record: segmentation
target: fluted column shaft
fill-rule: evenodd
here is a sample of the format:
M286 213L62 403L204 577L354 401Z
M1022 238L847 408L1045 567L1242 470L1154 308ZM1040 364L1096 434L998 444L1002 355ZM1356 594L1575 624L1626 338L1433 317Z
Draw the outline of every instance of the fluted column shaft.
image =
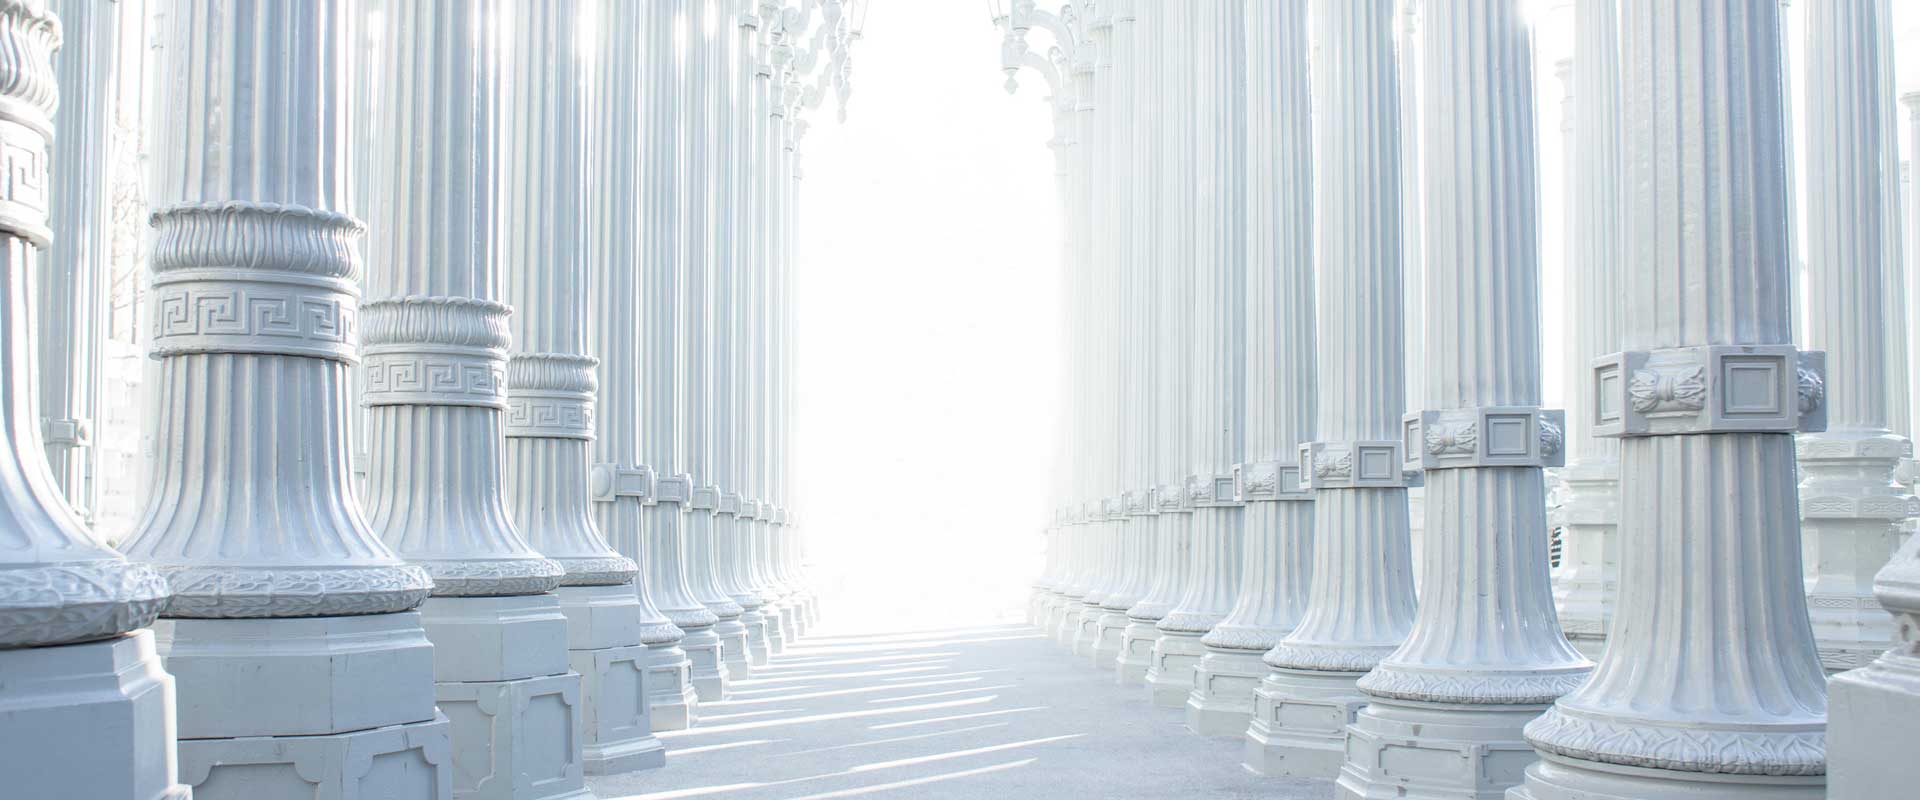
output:
M111 115L121 52L117 8L87 0L64 0L52 4L61 22L64 41L53 60L61 97L53 119L59 134L52 148L49 226L55 235L40 269L36 307L39 313L38 356L43 376L39 389L47 458L57 485L81 519L93 525L100 494L98 446L93 439L103 401L104 344L111 298L111 248L114 188Z
M442 0L391 6L385 19L382 87L391 91L379 113L385 137L375 137L371 253L363 331L371 445L367 496L369 523L400 556L429 570L438 596L497 596L550 592L565 573L530 547L512 523L503 495L507 352L510 342L495 229L498 201L494 131L499 63L492 30L483 24L489 4Z
M1571 640L1590 657L1602 650L1611 615L1617 559L1619 441L1594 435L1594 398L1587 389L1588 363L1617 349L1620 333L1621 256L1623 252L1620 69L1617 0L1578 0L1575 6L1575 57L1572 64L1572 94L1576 104L1562 112L1572 116L1567 226L1568 290L1565 295L1567 317L1571 322L1567 392L1572 409L1566 416L1567 466L1559 474L1568 492L1555 518L1565 531L1560 566L1554 577L1556 601L1562 624Z
M1357 683L1371 701L1352 726L1339 785L1343 796L1363 797L1388 787L1443 793L1518 782L1517 767L1532 758L1520 729L1550 701L1579 685L1591 666L1560 635L1548 580L1544 467L1562 463L1561 414L1540 410L1541 380L1537 170L1534 138L1531 36L1516 0L1426 0L1422 47L1423 151L1430 156L1425 187L1425 409L1406 419L1407 466L1426 470L1422 596L1408 638ZM1469 773L1409 777L1393 771L1388 750L1454 754L1465 744L1484 748Z
M165 159L156 165L152 270L156 313L150 352L158 361L151 436L157 450L144 513L124 549L134 558L157 565L176 591L169 616L217 618L330 616L404 611L419 606L433 584L419 567L407 566L370 528L351 486L346 422L348 369L358 358L361 222L340 213L347 185L348 98L336 83L345 72L352 17L347 3L318 0L293 4L201 0L176 7L169 69L180 92L157 129ZM274 60L276 80L253 79L270 54L299 54Z
M1189 356L1198 372L1191 386L1194 412L1188 421L1193 450L1186 481L1190 499L1197 508L1193 515L1193 557L1189 566L1188 590L1180 604L1159 623L1160 630L1204 634L1231 611L1238 595L1241 554L1241 510L1231 492L1232 471L1244 449L1241 424L1245 408L1240 377L1245 344L1245 217L1243 199L1245 98L1241 85L1245 64L1242 4L1236 0L1206 0L1193 6L1193 61L1192 174L1197 185L1211 188L1196 192L1193 215L1197 263L1193 269L1195 331Z
M1244 462L1237 467L1236 490L1244 505L1244 562L1237 605L1202 641L1211 647L1267 651L1292 629L1307 605L1312 545L1312 495L1302 488L1296 462L1298 444L1313 439L1315 381L1311 139L1306 7L1302 0L1279 3L1245 1L1247 80L1247 175L1244 192L1247 218L1244 307L1246 330L1242 375L1245 387Z
M597 360L586 353L589 324L585 152L587 135L585 64L578 53L582 37L596 34L578 30L579 14L572 3L548 0L526 7L511 35L500 140L506 157L498 222L507 276L507 298L517 309L510 321L515 350L508 363L507 472L513 522L535 548L567 570L562 585L619 585L629 583L638 570L633 561L609 548L593 523L588 485Z
M1595 385L1605 394L1600 433L1621 436L1621 560L1619 598L1605 654L1588 682L1526 728L1528 741L1552 759L1534 764L1516 798L1566 798L1600 790L1628 796L1749 797L1817 797L1824 764L1824 685L1802 590L1791 431L1820 428L1819 361L1793 352L1780 10L1776 4L1720 0L1676 4L1657 0L1625 0L1621 6L1623 97L1641 99L1624 106L1625 259L1621 283L1623 352L1597 363Z
M1363 672L1398 645L1412 623L1414 607L1406 533L1406 493L1395 449L1403 400L1402 364L1403 330L1398 305L1377 300L1401 296L1398 100L1394 66L1392 3L1382 0L1356 2L1317 0L1308 12L1319 28L1312 58L1315 180L1313 202L1316 272L1317 393L1315 398L1317 441L1302 447L1299 467L1316 491L1312 600L1295 630L1266 656L1269 665L1296 670ZM1382 467L1377 460L1382 453L1393 460Z

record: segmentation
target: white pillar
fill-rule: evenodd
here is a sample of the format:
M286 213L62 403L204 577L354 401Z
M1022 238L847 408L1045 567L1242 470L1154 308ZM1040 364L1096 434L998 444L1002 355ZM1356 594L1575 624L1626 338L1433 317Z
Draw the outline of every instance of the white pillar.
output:
M382 793L451 785L450 725L436 712L434 658L416 609L433 586L426 570L405 563L369 528L351 485L346 423L347 375L367 320L358 306L362 223L342 213L349 180L350 97L341 84L358 22L353 4L328 0L273 4L254 0L194 0L174 5L165 71L175 92L158 121L151 267L155 315L149 353L156 361L149 439L156 449L145 510L125 550L162 570L176 592L161 631L162 649L180 684L183 777L204 797L278 797L316 788L292 772L295 764L311 766L327 792L371 779ZM409 765L405 774L372 775L348 754L358 750ZM276 80L256 79L270 60Z
M1906 311L1920 309L1920 187L1919 169L1912 166L1920 163L1920 92L1909 92L1900 96L1900 103L1905 106L1909 124L1909 160L1907 173L1913 201L1905 207L1903 224L1908 232L1910 246L1903 251L1906 272L1903 284ZM1907 390L1907 407L1892 409L1896 423L1905 418L1910 439L1914 424L1920 424L1920 391L1913 391L1912 381L1920 377L1920 342L1914 342L1915 326L1908 320L1909 344L1904 372L1891 368L1894 376L1903 377ZM1895 478L1912 490L1920 486L1920 463L1908 456ZM1916 525L1915 520L1909 520L1906 527L1910 534Z
M657 281L650 283L649 309L662 302L675 308L657 310L674 321L671 336L653 338L648 355L672 364L671 396L654 405L657 415L669 417L677 443L677 473L661 477L654 501L678 513L683 532L682 562L689 591L717 619L707 631L717 640L716 663L695 662L694 685L702 701L723 700L729 681L746 676L745 628L738 622L743 609L721 589L717 574L712 510L695 510L689 507L692 486L712 473L711 441L725 423L713 413L713 395L726 393L731 387L713 382L706 294L714 243L706 236L705 176L726 159L714 157L710 132L732 128L725 71L724 48L739 37L730 29L709 30L704 22L710 2L671 0L649 5L648 135L644 142L642 236L648 247L648 270L672 272L679 277L669 297Z
M1123 489L1117 537L1117 576L1102 599L1093 657L1096 668L1118 669L1124 649L1128 610L1146 596L1152 563L1147 534L1152 525L1147 429L1145 425L1151 381L1147 353L1150 325L1144 276L1145 258L1141 258L1136 193L1142 171L1136 161L1141 139L1136 130L1135 94L1140 50L1136 45L1136 2L1124 0L1102 6L1107 11L1101 80L1106 86L1104 123L1109 141L1102 172L1110 177L1106 199L1110 223L1106 232L1117 298L1114 304L1118 329L1113 341L1121 354L1114 378L1115 419L1111 429L1118 438L1119 456L1114 460L1115 484Z
M1193 388L1204 374L1195 364L1195 344L1201 330L1196 314L1200 296L1195 278L1195 256L1200 240L1192 226L1197 200L1196 176L1191 167L1195 147L1196 73L1195 16L1178 7L1157 15L1155 25L1162 84L1158 99L1161 112L1157 155L1156 193L1164 195L1158 209L1163 233L1156 257L1164 271L1167 334L1162 353L1171 368L1162 385L1164 448L1159 472L1164 581L1128 614L1136 620L1153 619L1155 628L1145 680L1150 698L1160 705L1179 708L1191 686L1193 664L1199 652L1189 654L1161 647L1168 633L1159 627L1186 598L1194 579L1193 562L1202 557L1195 540L1198 522L1189 482L1197 452L1193 414L1200 413Z
M637 325L638 383L626 388L637 393L637 459L658 477L673 479L686 473L681 446L684 422L679 416L679 383L686 371L678 359L683 334L681 285L689 268L679 247L678 231L665 229L668 219L652 217L666 210L641 201L631 205L641 215L634 228L654 234L643 238L637 280L642 316ZM655 606L685 634L680 646L689 657L689 683L699 700L719 700L724 690L722 643L716 628L718 617L691 589L689 555L695 550L685 538L691 529L676 479L670 492L655 491L646 501L643 525L650 571L647 591ZM681 76L675 74L678 12L684 12L684 2L648 3L641 13L647 38L640 51L642 85L638 101L645 104L644 132L653 133L674 124ZM640 165L640 184L632 189L638 194L656 191L653 170L661 162L649 158Z
M1619 442L1614 438L1596 436L1587 364L1617 349L1620 333L1623 238L1620 69L1617 0L1576 0L1573 82L1572 137L1567 143L1573 166L1566 176L1569 199L1564 230L1569 242L1564 314L1571 324L1566 386L1572 410L1567 416L1568 465L1559 472L1566 493L1554 519L1563 531L1560 565L1554 576L1556 605L1568 639L1590 659L1604 651L1617 582L1619 502Z
M1401 297L1401 220L1397 83L1394 60L1393 0L1312 0L1308 9L1315 26L1311 69L1313 93L1317 361L1316 440L1300 445L1299 469L1314 494L1313 574L1309 605L1296 629L1264 658L1275 670L1263 680L1248 733L1247 766L1259 773L1331 778L1342 765L1346 727L1366 700L1354 683L1404 639L1415 617L1399 422L1404 410L1401 303L1379 300Z
M1541 409L1539 222L1531 38L1518 0L1425 0L1422 138L1429 158L1425 187L1426 329L1422 338L1427 374L1424 410L1408 415L1403 426L1407 469L1425 470L1427 518L1422 602L1407 640L1357 683L1369 700L1351 726L1336 796L1361 799L1389 792L1411 797L1469 797L1516 784L1533 755L1521 731L1555 699L1580 685L1592 666L1562 637L1553 606L1547 556L1545 468L1564 464L1563 413ZM1454 770L1406 770L1404 761L1459 764Z
M1244 503L1243 564L1237 605L1201 639L1206 648L1188 704L1188 726L1202 735L1244 735L1252 719L1254 691L1270 670L1261 658L1294 628L1307 605L1312 543L1312 496L1302 485L1296 462L1298 444L1314 437L1314 313L1311 212L1311 141L1305 3L1246 3L1247 119L1245 202L1247 217L1244 315L1246 328L1242 378L1245 383L1244 461L1233 472L1235 495Z
M589 84L593 129L589 134L586 168L594 177L587 212L592 215L587 248L593 291L590 351L600 358L592 487L598 529L615 550L637 561L641 570L636 582L641 642L647 645L653 731L686 729L697 719L697 695L691 681L691 661L681 644L685 634L657 606L653 585L676 574L677 567L663 563L660 541L645 530L646 501L671 488L671 476L655 485L656 473L641 461L645 354L641 350L644 320L635 310L644 308L643 284L647 253L633 233L645 223L641 198L647 176L641 167L645 136L637 142L635 132L648 130L648 48L635 45L649 41L652 6L616 0L600 0L595 23L599 32Z
M1423 66L1421 28L1425 18L1421 0L1401 0L1398 61L1401 158L1402 268L1402 309L1404 331L1424 330L1425 296L1423 184L1424 177L1421 129L1422 114L1420 77ZM1426 524L1424 485L1407 486L1411 563L1422 563ZM1406 413L1420 412L1425 378L1424 354L1411 347L1403 348ZM1416 594L1421 590L1422 571L1415 569L1413 577Z
M503 271L524 267L509 260L498 229L505 161L495 148L504 29L529 23L498 16L523 10L499 4L445 0L389 5L383 20L383 68L373 147L371 264L362 327L371 451L367 482L368 521L390 548L434 577L434 594L421 608L428 639L432 641L436 701L452 722L453 790L473 798L583 797L581 678L569 666L566 622L554 593L566 570L531 547L513 524L503 495L510 308L501 302ZM575 742L571 747L531 747L531 742ZM513 775L512 781L481 780L490 775Z
M1193 221L1197 238L1193 268L1195 337L1190 354L1200 373L1191 385L1195 412L1188 422L1193 450L1186 482L1193 505L1193 549L1188 590L1178 605L1157 624L1162 634L1155 646L1175 668L1164 673L1186 677L1169 693L1156 692L1156 701L1184 709L1195 689L1211 683L1213 677L1198 669L1206 650L1200 639L1231 612L1238 598L1242 551L1242 509L1232 490L1232 471L1245 447L1241 437L1244 406L1240 356L1245 344L1245 249L1246 227L1242 191L1245 132L1243 9L1240 0L1205 0L1192 6L1194 75L1193 182L1213 189L1197 192ZM1198 729L1198 709L1188 716L1190 726Z
M1133 56L1129 59L1131 116L1120 123L1129 127L1133 137L1127 181L1134 199L1127 225L1136 234L1129 244L1142 283L1139 316L1147 323L1139 338L1139 362L1145 367L1137 420L1129 420L1140 429L1143 455L1131 483L1139 496L1142 514L1132 524L1139 525L1142 591L1127 611L1128 623L1121 633L1117 680L1122 686L1143 683L1152 662L1152 649L1159 633L1156 625L1178 598L1175 580L1185 575L1175 569L1172 533L1183 492L1169 492L1163 484L1174 468L1168 426L1174 422L1165 401L1171 390L1172 371L1185 361L1184 354L1174 354L1175 318L1168 277L1173 274L1161 256L1170 228L1163 223L1167 198L1160 192L1165 168L1165 138L1160 105L1164 95L1167 5L1146 0L1133 3Z
M121 62L116 8L89 0L59 0L50 4L60 20L62 41L53 59L60 99L53 121L59 135L52 145L49 224L54 236L37 270L38 358L41 368L39 389L45 451L55 482L81 520L93 526L100 496L99 449L93 437L103 405L104 342L111 294L111 241L113 234L114 186L111 118Z
M1897 230L1883 212L1898 192L1897 169L1888 171L1889 154L1899 151L1893 109L1892 41L1888 5L1880 0L1842 4L1813 3L1806 5L1807 133L1807 345L1827 351L1828 431L1800 437L1801 505L1808 600L1823 666L1831 673L1866 665L1892 642L1893 623L1873 599L1873 577L1899 547L1901 521L1912 515L1912 496L1892 479L1901 459L1911 456L1911 442L1890 430L1889 353L1902 322L1885 317L1888 295L1898 293L1888 261L1898 259Z
M1625 0L1621 6L1623 97L1643 99L1623 105L1626 208L1621 294L1622 351L1594 362L1596 433L1621 437L1621 558L1618 600L1605 654L1589 680L1526 728L1527 738L1543 756L1509 796L1518 800L1589 798L1819 798L1825 759L1825 688L1803 594L1792 432L1824 428L1820 355L1796 351L1791 339L1787 194L1779 6L1745 0Z
M588 65L581 51L599 32L582 29L582 10L566 0L539 0L521 7L506 47L505 100L497 131L504 154L500 214L502 261L507 273L507 300L517 309L510 319L514 351L507 364L507 496L515 525L533 546L567 570L556 593L566 616L569 665L582 676L584 770L592 775L663 766L665 750L653 735L646 683L647 649L641 640L635 562L607 546L593 520L589 481L598 359L586 354L589 324L587 177L584 158L590 127L585 113Z
M0 248L7 252L0 274L0 472L0 515L0 665L7 682L0 720L0 772L9 776L9 790L36 797L80 796L132 800L186 800L190 791L177 781L173 680L162 670L149 626L167 603L168 585L147 565L131 563L92 535L65 501L49 467L43 435L34 318L41 298L34 290L44 251L50 242L48 182L65 176L50 172L54 109L68 88L76 105L89 103L67 69L56 71L53 54L61 45L62 27L45 2L24 2L0 8L0 44L14 55L1 66L0 140L7 144L10 180L1 196ZM77 36L92 36L95 28L81 16Z

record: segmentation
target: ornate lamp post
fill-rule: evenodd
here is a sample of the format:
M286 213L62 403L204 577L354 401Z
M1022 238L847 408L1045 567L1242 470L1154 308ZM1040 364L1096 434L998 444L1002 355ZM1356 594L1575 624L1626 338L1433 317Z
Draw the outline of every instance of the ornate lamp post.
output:
M167 603L168 588L152 567L129 562L88 531L63 500L44 451L34 333L34 273L50 240L46 173L59 88L52 58L61 41L61 27L46 3L29 1L0 6L0 44L16 56L0 67L5 103L0 105L0 133L13 152L17 180L9 181L0 205L8 211L0 225L0 247L8 252L0 277L0 476L0 617L0 673L7 677L6 697L0 703L0 772L10 776L8 790L27 796L184 800L190 792L176 781L173 686L156 657L153 635L146 630ZM79 35L89 33L82 16Z
M653 734L646 686L647 648L641 641L635 562L608 547L594 523L589 476L599 360L586 354L591 323L588 283L594 217L587 212L588 97L592 65L586 61L600 31L582 28L585 21L618 29L634 24L634 15L556 0L539 0L521 7L507 52L505 107L498 132L505 153L500 221L515 350L508 363L507 493L515 524L531 544L568 571L556 593L566 616L569 664L582 676L584 770L593 775L663 766L664 750ZM597 13L583 20L582 7Z

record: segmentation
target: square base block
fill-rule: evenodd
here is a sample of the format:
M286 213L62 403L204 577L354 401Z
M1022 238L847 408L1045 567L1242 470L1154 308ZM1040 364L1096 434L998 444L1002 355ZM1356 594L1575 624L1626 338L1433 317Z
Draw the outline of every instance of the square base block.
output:
M1074 656L1082 658L1091 658L1099 632L1098 619L1105 612L1097 606L1080 601L1081 608L1077 620L1075 629L1070 633L1070 647Z
M435 685L439 706L451 724L453 795L457 800L524 800L589 799L593 796L584 788L583 719L580 713L581 676L570 671L562 674L498 682L443 682Z
M418 798L422 800L454 800L451 780L449 725L443 716L427 721L323 736L221 738L183 741L179 750L183 776L192 784L195 800L260 800L286 798L312 798L316 800L387 800L391 798Z
M651 707L647 689L647 649L643 644L628 647L569 652L570 663L582 680L582 700L581 709L584 771L589 775L607 775L661 767L666 762L663 744L652 733Z
M691 682L691 662L676 641L648 646L649 684L653 731L686 730L698 720L698 698Z
M566 620L566 647L570 650L595 650L641 644L640 606L638 596L631 584L608 586L563 586L554 591Z
M1193 672L1205 650L1200 641L1202 633L1174 632L1161 631L1154 645L1152 660L1145 678L1153 704L1160 707L1178 709L1184 707L1187 697L1194 685Z
M1053 637L1058 644L1070 650L1073 646L1082 624L1082 613L1085 606L1076 598L1066 598L1061 601L1062 606L1057 616Z
M151 631L141 630L103 641L0 651L0 743L0 776L6 776L0 794L25 798L75 797L102 800L187 800L188 788L177 782L173 681L162 668Z
M1129 621L1124 613L1109 609L1097 619L1095 639L1090 657L1094 667L1102 669L1115 669L1123 646L1124 632Z
M690 682L700 702L715 702L723 700L730 675L721 653L721 641L711 626L685 629L685 636L680 644L690 663Z
M1116 657L1118 683L1123 686L1136 686L1143 685L1152 663L1153 648L1159 633L1153 621L1131 620L1123 630L1121 650Z
M1526 725L1548 709L1547 705L1479 706L1424 703L1375 697L1348 727L1345 763L1338 778L1335 797L1344 800L1502 800L1507 789L1522 782L1525 769L1537 758L1521 732Z
M1913 757L1914 726L1920 719L1920 659L1893 650L1867 667L1835 676L1829 683L1827 773L1831 798L1897 797L1920 788L1920 760Z
M1254 692L1254 710L1246 736L1245 767L1262 776L1286 776L1330 780L1337 776L1345 761L1346 729L1369 699L1355 687L1358 680L1366 674L1273 669Z
M567 672L568 624L556 595L546 594L503 597L430 597L419 609L426 634L435 647L434 680L439 683L512 681Z
M223 739L264 736L318 736L434 720L432 685L436 659L417 612L391 614L283 619L183 619L159 621L154 628L168 669L175 675L179 693L179 733L186 739Z
M747 629L747 640L746 647L749 665L753 667L763 667L768 665L771 655L770 643L766 618L757 608L742 614L740 621Z
M739 622L737 617L723 619L714 626L715 633L721 640L720 654L723 662L727 667L730 680L737 680L749 677L752 669L747 650L747 632L745 626Z
M1262 660L1263 651L1231 650L1207 648L1194 672L1194 686L1186 701L1186 722L1190 730L1202 736L1219 737L1240 737L1246 733L1253 712L1253 693L1270 669Z
M1526 782L1507 791L1504 800L1819 800L1830 797L1834 800L1853 800L1853 795L1827 794L1824 776L1797 777L1734 776L1627 767L1572 760L1541 753L1541 758L1526 769ZM1911 786L1885 798L1910 796ZM1867 795L1862 800L1879 796Z

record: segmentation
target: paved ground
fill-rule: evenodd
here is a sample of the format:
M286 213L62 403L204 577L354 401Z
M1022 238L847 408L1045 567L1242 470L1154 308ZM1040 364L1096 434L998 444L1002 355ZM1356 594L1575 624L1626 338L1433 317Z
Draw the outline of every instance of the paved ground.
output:
M668 765L660 770L589 780L601 800L873 798L1079 798L1279 798L1283 800L1324 800L1332 795L1331 782L1261 779L1241 769L1239 740L1198 738L1183 726L1181 712L1151 707L1142 689L1117 687L1111 671L1096 670L1022 624L986 624L940 630L835 630L829 623L746 680L736 682L730 700L704 705L696 729L662 734L669 751Z

